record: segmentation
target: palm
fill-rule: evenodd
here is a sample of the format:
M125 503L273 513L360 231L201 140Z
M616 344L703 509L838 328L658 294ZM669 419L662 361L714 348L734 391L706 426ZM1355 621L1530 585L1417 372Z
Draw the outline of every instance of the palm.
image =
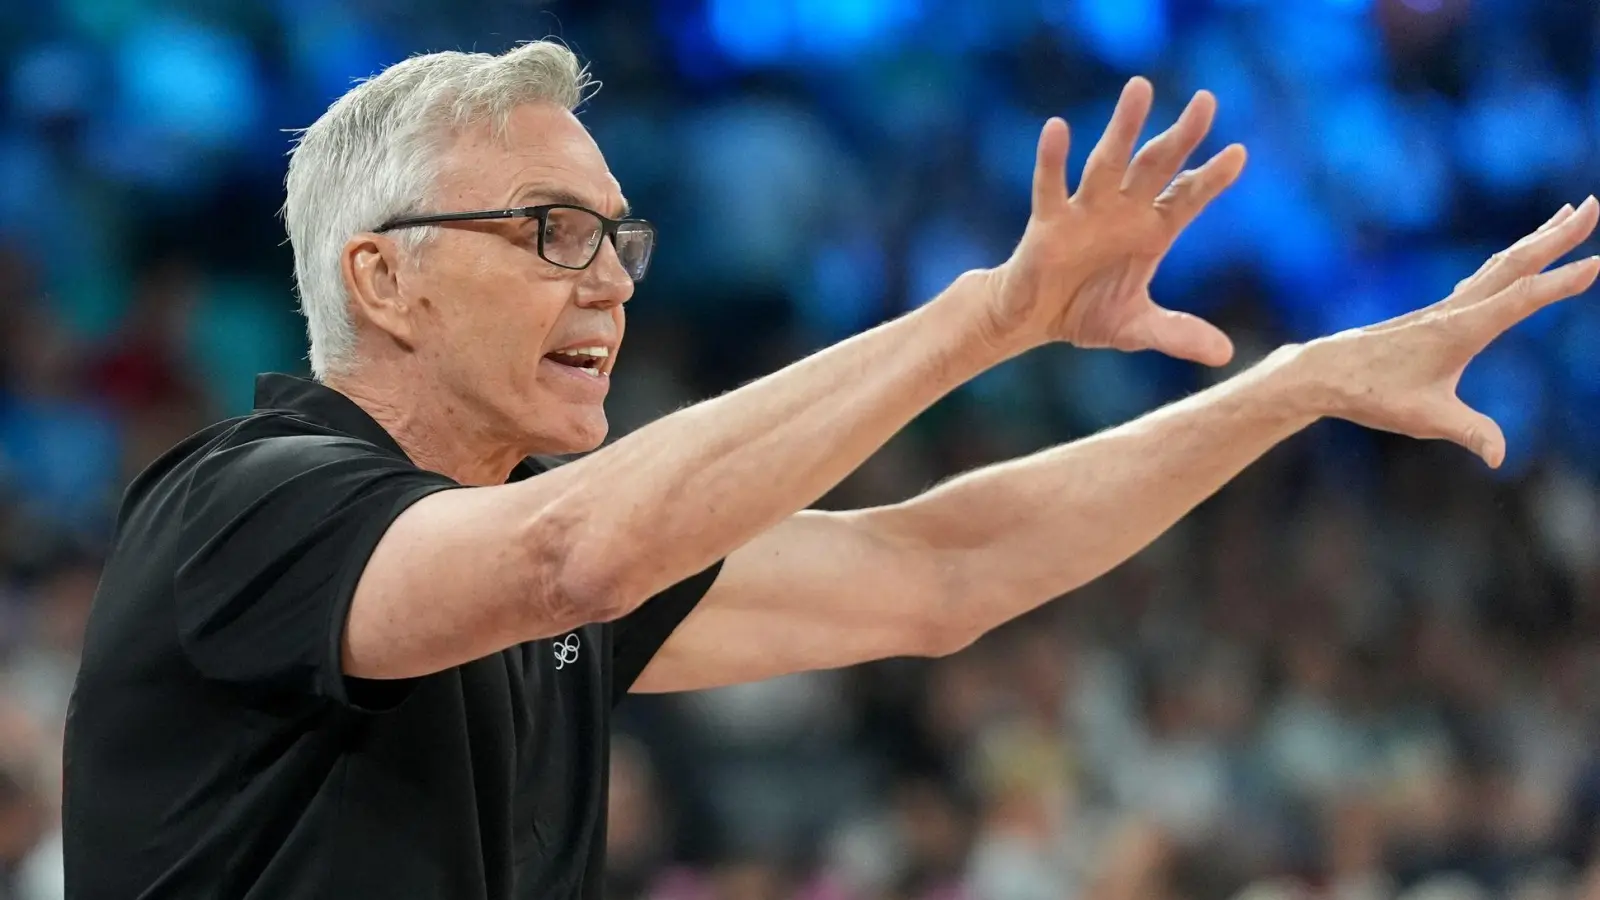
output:
M1001 270L1002 290L1010 315L1039 324L1047 338L1085 346L1136 350L1151 349L1214 365L1228 361L1232 346L1220 331L1194 317L1161 308L1148 296L1149 281L1174 240L1205 206L1238 177L1245 159L1242 146L1232 145L1195 170L1178 172L1209 130L1216 104L1208 93L1197 94L1175 124L1129 159L1151 105L1151 90L1146 80L1130 81L1101 140L1090 155L1077 191L1069 194L1064 173L1069 137L1064 121L1048 121L1040 138L1034 178L1033 214L1020 246Z
M1157 232L1130 239L1130 249L1122 259L1097 272L1080 288L1076 301L1067 308L1060 325L1060 334L1071 335L1074 343L1086 347L1107 347L1122 350L1140 350L1149 348L1146 338L1153 321L1158 320L1163 311L1153 300L1148 291L1149 284L1170 241ZM1139 248L1166 241L1161 255L1148 254Z

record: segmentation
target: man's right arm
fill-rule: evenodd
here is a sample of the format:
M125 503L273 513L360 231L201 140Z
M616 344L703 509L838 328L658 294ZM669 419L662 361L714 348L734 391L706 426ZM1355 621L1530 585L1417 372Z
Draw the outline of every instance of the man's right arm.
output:
M765 529L824 495L917 415L957 386L1008 356L976 326L986 301L987 272L964 275L934 302L739 389L661 419L576 462L514 485L438 492L419 500L397 518L377 545L358 583L344 635L345 674L365 678L402 678L441 670L524 641L563 633L585 623L617 619L663 589L711 565Z

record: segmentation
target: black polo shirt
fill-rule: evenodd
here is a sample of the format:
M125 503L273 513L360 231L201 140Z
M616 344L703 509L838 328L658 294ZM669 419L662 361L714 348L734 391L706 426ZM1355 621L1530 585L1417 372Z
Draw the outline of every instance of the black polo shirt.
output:
M412 465L390 435L348 398L326 387L285 376L262 377L253 414L208 428L169 452L130 486L118 519L116 541L91 613L65 741L65 856L70 900L181 898L273 900L477 900L599 897L603 864L610 711L715 579L715 566L658 596L624 619L521 645L443 672L404 682L363 681L342 675L340 645L349 603L368 557L391 522L417 499L461 485ZM545 466L529 460L512 478L535 477Z

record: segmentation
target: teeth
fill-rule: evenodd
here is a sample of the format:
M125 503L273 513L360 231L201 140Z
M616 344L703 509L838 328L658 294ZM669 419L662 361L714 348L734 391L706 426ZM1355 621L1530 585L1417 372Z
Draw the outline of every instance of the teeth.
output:
M609 357L609 348L597 345L591 346L575 347L553 352L551 356L563 357L567 359L578 358L588 359L590 362L577 366L581 370L595 376L603 375L603 361Z

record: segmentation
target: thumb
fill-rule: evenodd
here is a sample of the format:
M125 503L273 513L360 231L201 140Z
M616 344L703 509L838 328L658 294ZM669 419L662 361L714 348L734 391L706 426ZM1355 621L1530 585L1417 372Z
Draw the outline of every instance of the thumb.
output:
M1493 419L1456 399L1440 424L1442 436L1481 457L1490 468L1498 468L1503 463L1506 452L1506 442L1502 430Z
M1151 304L1147 311L1131 324L1130 333L1134 345L1120 349L1159 351L1166 355L1214 367L1225 365L1232 359L1234 350L1231 340L1216 326L1192 314L1171 310Z

